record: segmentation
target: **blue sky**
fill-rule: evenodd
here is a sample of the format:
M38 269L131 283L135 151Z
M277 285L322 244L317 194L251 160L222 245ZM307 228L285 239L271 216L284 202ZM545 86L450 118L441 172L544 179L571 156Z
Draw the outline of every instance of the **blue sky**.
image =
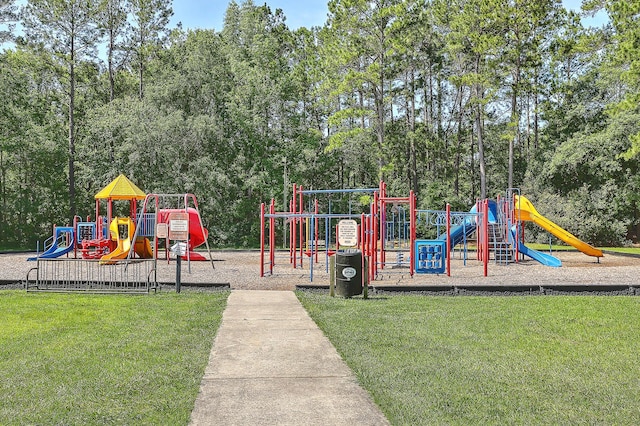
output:
M174 12L170 25L174 26L181 21L184 29L198 29L196 28L222 30L224 15L230 0L174 0L172 5ZM302 27L322 26L326 21L328 11L327 4L329 0L253 0L256 5L266 4L274 11L279 8L283 10L288 27L293 30ZM583 24L590 26L601 26L608 21L606 13L601 12L594 17L583 18ZM561 0L565 7L579 11L582 0ZM10 42L0 46L0 50L13 46ZM18 0L19 5L25 4L27 0ZM244 0L236 0L239 5Z
M198 28L222 30L224 15L230 0L173 0L173 7L174 15L172 19L172 25L182 21L184 29L194 29ZM286 18L286 23L290 29L296 29L300 27L322 26L326 21L328 0L254 0L254 4L259 5L267 4L274 13L277 8L282 9ZM241 4L243 0L236 0L236 3Z
M224 15L230 0L173 0L174 15L171 21L174 25L181 21L184 29L200 28L222 30ZM279 8L283 10L289 29L296 29L300 27L322 26L326 21L328 10L327 6L328 0L253 0L256 5L266 4L274 11ZM585 18L584 25L601 26L607 19L606 13L601 13L593 18ZM565 7L580 11L581 0L562 0ZM239 5L244 0L236 0Z

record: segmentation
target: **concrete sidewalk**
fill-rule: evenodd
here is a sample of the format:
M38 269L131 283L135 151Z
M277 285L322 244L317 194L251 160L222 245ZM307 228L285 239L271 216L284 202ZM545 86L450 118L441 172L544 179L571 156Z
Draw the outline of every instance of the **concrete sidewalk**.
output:
M389 425L387 420L365 391L360 387L351 371L342 360L335 349L308 315L292 292L276 291L232 291L216 338L191 417L191 425L356 425Z

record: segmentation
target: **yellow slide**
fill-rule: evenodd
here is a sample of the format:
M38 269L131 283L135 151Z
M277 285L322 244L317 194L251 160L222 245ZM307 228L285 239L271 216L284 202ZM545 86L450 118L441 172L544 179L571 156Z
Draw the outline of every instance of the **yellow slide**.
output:
M524 221L531 221L544 229L562 241L572 246L587 255L597 257L603 257L603 252L587 243L580 240L570 233L540 214L526 197L516 195L515 202L515 216Z
M111 239L117 241L117 245L115 249L109 253L101 257L100 264L113 264L115 260L128 258L127 257L131 247L131 241L135 232L135 226L132 219L128 217L121 218L117 217L112 220L112 221L109 227Z
M117 241L117 246L113 251L101 257L100 264L113 264L116 259L126 259L129 253L131 246L131 242L135 234L135 225L133 220L128 217L120 218L116 217L111 223L109 228L112 241ZM153 251L149 239L138 237L135 242L134 249L135 253L141 258L149 258L153 257Z
M151 245L149 239L145 238L138 237L135 244L134 249L135 253L141 258L153 258L153 253Z

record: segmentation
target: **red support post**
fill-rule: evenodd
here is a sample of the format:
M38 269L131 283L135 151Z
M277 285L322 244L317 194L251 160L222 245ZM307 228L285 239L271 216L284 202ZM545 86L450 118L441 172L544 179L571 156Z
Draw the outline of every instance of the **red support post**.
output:
M305 236L304 221L302 217L300 217L299 222L299 239L300 251L299 255L300 261L300 267L303 268L304 250L304 242ZM303 215L304 209L304 202L303 187L300 185L298 190L299 194L299 213Z
M482 229L480 219L481 221L481 216L477 216L482 214L481 205L477 199L476 202L476 234L477 238L476 245L476 257L478 261L482 260Z
M269 220L269 227L270 233L269 237L270 263L270 272L273 276L273 268L275 264L275 256L276 238L276 234L275 217L271 216ZM269 211L270 214L273 215L275 214L275 199L272 198Z
M514 245L515 243L515 260L518 264L520 255L519 250L520 232L521 234L520 224L516 215L515 210L515 194L513 194L510 207L511 209L511 216L513 219L513 226L515 226Z
M378 259L378 224L377 215L379 214L378 209L378 202L379 194L374 192L374 202L371 207L372 214L371 223L371 228L372 236L371 234L372 255L373 273L375 277L377 275Z
M290 218L291 228L291 244L290 249L291 255L291 259L294 269L297 267L297 245L296 247L297 239L297 219L295 216ZM295 183L293 185L293 189L292 208L291 213L295 215L297 212L297 187Z
M265 226L265 203L261 203L260 210L260 221L261 225L260 232L260 255L261 259L260 272L260 277L264 277L264 240L265 234L264 230Z
M413 277L415 270L415 261L416 255L415 251L416 231L416 197L415 193L411 189L409 198L410 218L410 275Z

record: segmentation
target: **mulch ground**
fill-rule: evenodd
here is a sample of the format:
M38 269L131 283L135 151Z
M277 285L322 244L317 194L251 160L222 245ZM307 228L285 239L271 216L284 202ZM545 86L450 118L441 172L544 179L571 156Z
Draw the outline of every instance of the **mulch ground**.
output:
M442 275L418 274L411 277L407 267L398 268L391 264L381 271L372 286L467 286L471 285L486 286L539 285L623 285L640 286L640 258L620 255L607 254L598 261L579 252L557 252L553 254L562 260L563 266L559 268L546 267L532 260L525 260L507 265L490 262L487 277L483 276L483 265L474 258L465 262L456 253L451 265L451 276ZM260 254L256 251L212 251L213 267L211 262L191 262L191 270L189 274L187 262L183 262L182 282L186 287L191 283L228 284L233 289L293 290L298 285L311 283L308 257L303 260L303 267L294 269L289 265L288 252L278 255L272 276L265 265L266 277L260 277ZM0 254L0 283L17 288L26 278L29 270L38 263L26 261L32 254ZM175 283L175 261L158 260L158 281L169 284ZM313 265L313 284L329 284L324 255L320 254L318 264ZM389 258L396 256L390 253Z

